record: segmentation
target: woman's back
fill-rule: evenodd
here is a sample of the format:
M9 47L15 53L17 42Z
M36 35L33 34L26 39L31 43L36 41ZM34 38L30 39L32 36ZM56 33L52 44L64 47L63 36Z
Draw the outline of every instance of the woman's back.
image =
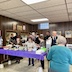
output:
M47 58L52 61L50 63L50 68L54 69L52 70L57 70L59 72L69 72L69 64L72 64L72 54L70 49L65 47L66 46L59 46L55 45L57 46L53 46L51 49Z

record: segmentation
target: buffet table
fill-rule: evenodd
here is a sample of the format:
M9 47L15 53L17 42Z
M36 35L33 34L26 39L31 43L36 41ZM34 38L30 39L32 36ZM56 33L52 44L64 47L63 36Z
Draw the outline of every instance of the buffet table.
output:
M24 57L29 58L33 58L37 59L41 61L41 64L45 65L44 64L44 55L45 57L47 53L45 52L41 54L36 54L36 52L32 51L28 51L18 50L14 51L16 50L8 50L0 49L0 54L10 55L13 56Z
M46 56L46 52L41 54L37 54L33 51L29 52L30 51L22 51L18 50L16 51L12 50L8 50L0 49L0 54L10 55L13 56L24 57L31 58L35 58L40 60L44 60L44 56Z

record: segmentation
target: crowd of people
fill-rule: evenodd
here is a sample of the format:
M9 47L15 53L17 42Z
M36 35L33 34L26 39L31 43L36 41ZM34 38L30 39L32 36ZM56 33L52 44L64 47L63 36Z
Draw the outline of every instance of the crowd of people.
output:
M28 51L31 51L35 46L37 49L37 50L41 48L42 47L46 47L46 41L51 40L51 44L49 45L51 45L49 51L46 52L48 52L46 58L47 56L47 60L50 61L49 70L49 71L56 72L69 72L69 64L72 64L72 53L70 49L65 46L67 42L65 37L63 36L58 36L56 32L57 31L52 31L51 33L48 31L47 31L45 36L41 35L38 35L40 34L33 32L28 34L30 35L28 36L27 41L24 41L24 43L22 43L21 38L21 36L17 34L16 33L16 37L15 35L14 37L12 33L9 41L9 43L13 45L14 44L24 45L22 46L27 45L28 49ZM28 66L31 65L31 60L29 57L29 62ZM44 63L41 61L42 68L44 69ZM19 64L20 60L19 57L17 57L17 61ZM32 59L32 66L34 66L34 59Z

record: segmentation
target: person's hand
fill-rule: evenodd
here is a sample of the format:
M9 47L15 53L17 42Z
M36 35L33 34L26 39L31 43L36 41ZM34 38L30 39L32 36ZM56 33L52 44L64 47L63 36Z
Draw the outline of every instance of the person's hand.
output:
M27 44L23 43L21 44L24 46Z
M40 45L39 44L35 45L38 47L36 48L40 48Z
M27 51L31 51L33 50L29 50Z
M9 43L14 44L12 42Z
M28 51L32 51L31 47L30 49L29 47Z

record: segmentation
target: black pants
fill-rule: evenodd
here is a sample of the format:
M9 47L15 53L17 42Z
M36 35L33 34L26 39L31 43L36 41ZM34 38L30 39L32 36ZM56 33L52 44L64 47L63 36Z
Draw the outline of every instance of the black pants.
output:
M16 62L20 62L21 57L16 57Z
M41 66L44 70L44 60L39 61L41 62ZM32 57L32 65L34 65L34 59ZM29 58L29 66L31 63L31 58Z
M32 65L34 65L34 59L32 57ZM31 63L31 58L29 58L29 66Z
M41 66L44 70L44 60L42 61L41 59Z

